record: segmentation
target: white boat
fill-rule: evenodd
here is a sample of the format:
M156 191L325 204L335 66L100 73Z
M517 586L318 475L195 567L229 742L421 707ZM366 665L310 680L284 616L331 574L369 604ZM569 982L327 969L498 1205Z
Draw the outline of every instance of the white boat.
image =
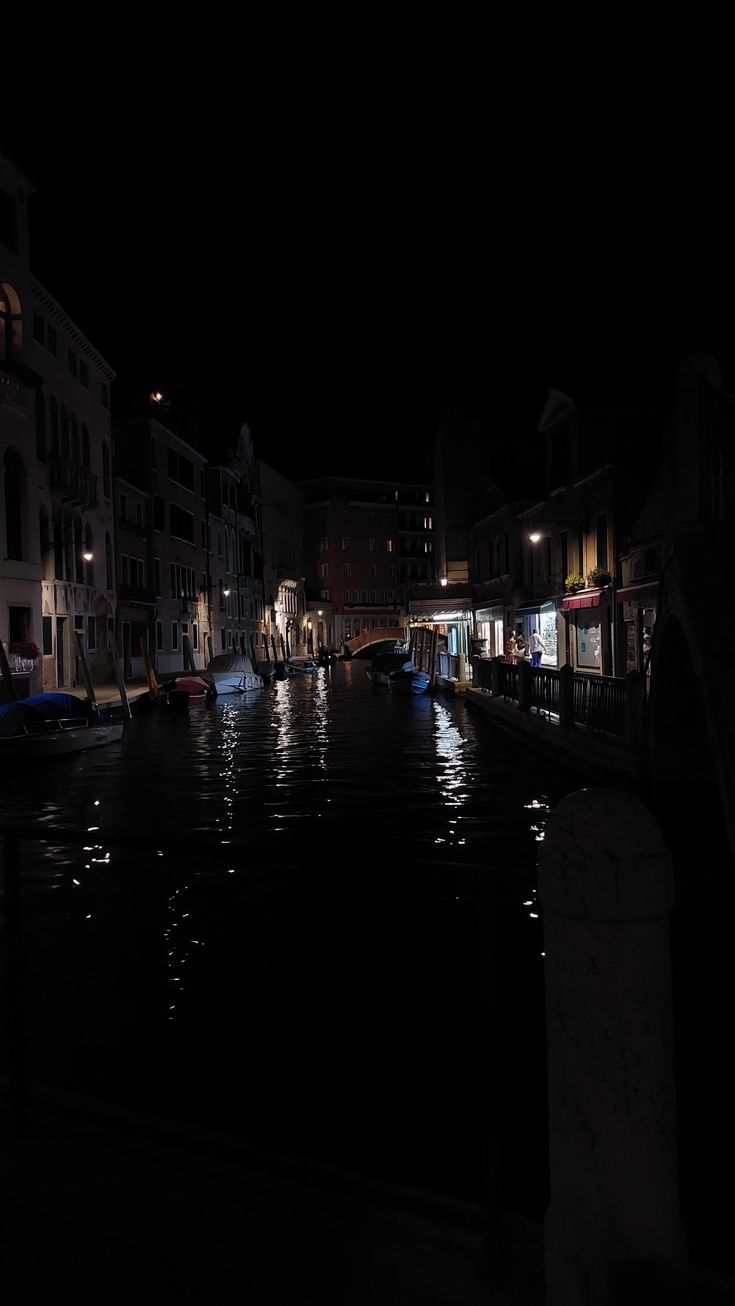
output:
M286 660L285 669L287 675L291 675L304 673L309 674L319 671L319 663L312 657L291 656Z
M206 669L218 695L243 692L263 688L264 678L255 672L249 657L236 653L224 653L211 659Z
M72 695L57 692L38 695L0 707L0 764L5 760L12 763L25 760L54 757L103 746L121 740L125 721L109 714L103 714L96 705Z

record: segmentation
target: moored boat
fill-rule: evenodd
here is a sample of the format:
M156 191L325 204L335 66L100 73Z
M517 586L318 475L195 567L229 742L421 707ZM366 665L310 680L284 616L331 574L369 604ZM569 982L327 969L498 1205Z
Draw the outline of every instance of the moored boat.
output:
M292 656L287 659L285 665L285 671L288 676L296 674L308 674L318 672L319 668L318 662L312 657L306 657Z
M207 666L207 675L211 680L218 695L236 693L263 688L264 682L263 677L254 671L250 657L236 653L218 655L211 659Z
M49 692L0 706L0 760L13 763L27 759L52 758L102 746L121 740L125 721L111 712L102 712L96 703L62 692Z
M191 703L211 701L216 697L216 691L214 685L198 675L181 675L170 679L161 684L158 690L158 697L166 702L170 706L177 707L186 707Z

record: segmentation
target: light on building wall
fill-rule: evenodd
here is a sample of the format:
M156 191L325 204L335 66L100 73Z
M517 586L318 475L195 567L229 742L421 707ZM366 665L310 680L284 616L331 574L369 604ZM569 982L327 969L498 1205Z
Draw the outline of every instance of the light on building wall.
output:
M540 533L534 530L529 536L530 541L533 543L539 542L542 537Z
M312 621L310 620L308 620L307 625L309 630L313 629L312 628Z

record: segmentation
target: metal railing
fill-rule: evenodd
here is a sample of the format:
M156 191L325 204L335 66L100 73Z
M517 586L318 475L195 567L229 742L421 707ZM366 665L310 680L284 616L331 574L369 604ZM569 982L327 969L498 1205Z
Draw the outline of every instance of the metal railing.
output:
M572 677L572 718L574 723L595 734L607 734L622 738L626 736L626 680L622 678L596 675L575 671ZM555 667L531 667L531 692L530 711L546 719L560 716L561 699L559 670ZM475 686L489 690L493 689L493 668L497 665L498 689L505 702L519 705L519 668L517 664L475 657L473 661L473 675Z

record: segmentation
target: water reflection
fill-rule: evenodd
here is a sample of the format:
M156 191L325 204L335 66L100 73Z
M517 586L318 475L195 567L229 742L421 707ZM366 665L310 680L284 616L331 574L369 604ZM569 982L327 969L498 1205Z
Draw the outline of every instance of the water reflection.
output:
M437 762L437 774L440 794L445 807L454 814L447 817L447 833L435 836L435 842L450 847L463 847L466 842L459 827L462 817L460 810L464 805L467 797L467 773L462 752L465 742L456 723L456 718L439 700L433 700L435 729L434 740Z

